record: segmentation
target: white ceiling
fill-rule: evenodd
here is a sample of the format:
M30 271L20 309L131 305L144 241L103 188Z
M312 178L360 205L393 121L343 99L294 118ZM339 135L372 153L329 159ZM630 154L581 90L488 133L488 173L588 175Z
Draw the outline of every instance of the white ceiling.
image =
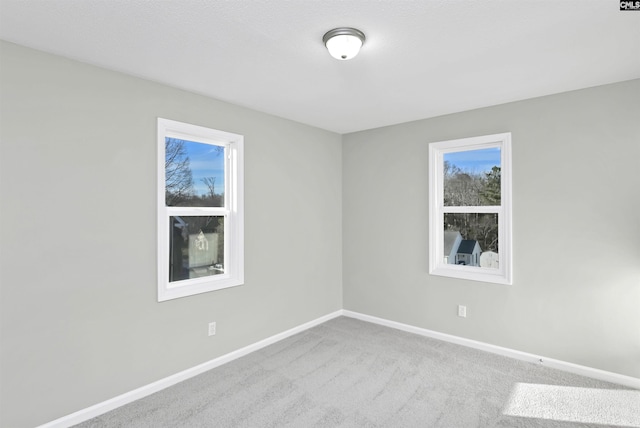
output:
M171 0L0 0L0 38L5 40L137 76L340 133L346 133L518 100L640 77L640 12L620 12L618 0ZM321 41L324 32L339 26L353 26L365 32L367 40L359 56L350 61L338 61L329 56Z

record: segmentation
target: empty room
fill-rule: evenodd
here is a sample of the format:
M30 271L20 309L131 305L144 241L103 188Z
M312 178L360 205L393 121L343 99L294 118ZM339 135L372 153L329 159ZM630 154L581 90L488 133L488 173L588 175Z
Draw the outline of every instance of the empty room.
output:
M4 428L128 427L640 427L640 2L619 0L343 0L0 0L0 426Z

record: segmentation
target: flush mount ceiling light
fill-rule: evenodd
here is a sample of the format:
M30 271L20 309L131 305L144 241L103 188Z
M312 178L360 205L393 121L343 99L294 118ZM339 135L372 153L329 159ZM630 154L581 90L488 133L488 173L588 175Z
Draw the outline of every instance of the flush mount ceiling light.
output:
M349 60L357 55L365 40L365 36L363 32L354 28L342 27L328 31L323 37L323 42L331 55L338 60Z

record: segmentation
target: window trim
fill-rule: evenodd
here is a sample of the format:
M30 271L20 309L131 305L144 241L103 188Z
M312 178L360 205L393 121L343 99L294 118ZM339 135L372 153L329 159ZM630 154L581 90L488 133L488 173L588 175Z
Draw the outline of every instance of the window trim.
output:
M157 249L158 301L160 302L240 285L244 283L244 137L240 135L167 119L157 118L157 145L158 149L157 170ZM165 137L176 138L225 147L225 207L167 207L165 199ZM169 230L170 217L179 215L202 216L225 216L224 233L224 252L225 274L169 282L170 239Z
M511 150L511 132L429 143L429 274L434 275L485 282L511 285L513 281L512 252L512 173ZM444 154L454 152L477 150L500 147L501 161L501 206L480 206L444 207ZM444 213L498 213L498 237L500 260L499 269L493 269L444 263Z

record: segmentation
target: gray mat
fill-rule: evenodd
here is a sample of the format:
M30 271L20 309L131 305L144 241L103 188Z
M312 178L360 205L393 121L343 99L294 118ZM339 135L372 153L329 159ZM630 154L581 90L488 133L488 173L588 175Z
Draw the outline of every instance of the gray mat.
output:
M302 427L571 427L640 426L640 392L611 384L349 318L340 317L193 378L81 424L76 427Z

